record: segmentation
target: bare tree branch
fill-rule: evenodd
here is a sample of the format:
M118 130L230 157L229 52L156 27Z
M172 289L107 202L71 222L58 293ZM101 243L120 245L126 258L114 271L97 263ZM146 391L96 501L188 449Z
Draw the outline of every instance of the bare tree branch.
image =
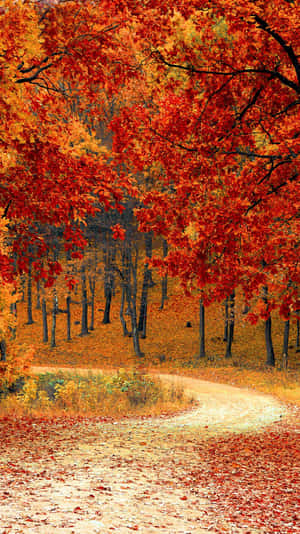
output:
M160 52L157 51L151 55L157 56L162 63L169 67L184 70L193 74L204 74L214 76L229 76L233 77L238 76L242 74L265 74L272 78L278 79L280 81L285 85L294 90L298 94L300 94L300 83L296 83L289 79L285 76L276 70L272 70L265 68L257 68L239 69L235 70L233 67L231 71L215 70L210 70L199 68L197 68L192 65L183 65L172 63L166 60Z
M266 32L274 38L280 45L285 51L288 55L294 67L297 77L299 86L300 84L300 66L297 55L295 53L291 45L288 45L286 41L275 31L270 28L267 22L260 17L257 14L253 16L255 20L261 29Z

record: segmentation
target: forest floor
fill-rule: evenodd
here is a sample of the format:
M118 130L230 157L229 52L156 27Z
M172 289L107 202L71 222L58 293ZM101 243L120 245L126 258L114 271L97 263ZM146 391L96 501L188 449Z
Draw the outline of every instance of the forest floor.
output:
M168 534L206 533L287 534L299 532L300 509L299 480L300 473L299 450L299 408L284 404L272 397L248 390L186 377L165 375L165 379L181 383L187 392L191 392L198 404L190 412L157 418L124 419L120 421L106 421L100 418L65 418L51 419L24 417L14 421L7 417L0 426L0 534L86 534L114 532L124 534L136 531L146 534L161 532Z

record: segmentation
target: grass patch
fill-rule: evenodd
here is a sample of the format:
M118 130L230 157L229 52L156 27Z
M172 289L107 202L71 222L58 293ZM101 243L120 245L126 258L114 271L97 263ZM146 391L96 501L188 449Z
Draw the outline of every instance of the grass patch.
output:
M12 411L19 414L28 413L35 414L46 413L50 415L59 415L63 414L93 416L107 416L115 418L131 415L152 415L172 413L184 410L190 406L194 400L185 395L183 388L175 385L164 385L158 377L154 378L138 370L130 370L120 369L117 373L103 375L90 372L86 374L60 372L54 373L48 372L17 381L12 390L2 391L2 396L0 404L0 412L4 413Z
M223 383L239 387L249 388L263 393L272 395L276 397L281 401L291 403L300 406L300 372L294 370L282 371L278 369L271 369L259 370L247 369L240 367L189 367L188 366L181 369L180 374L211 381L219 383Z

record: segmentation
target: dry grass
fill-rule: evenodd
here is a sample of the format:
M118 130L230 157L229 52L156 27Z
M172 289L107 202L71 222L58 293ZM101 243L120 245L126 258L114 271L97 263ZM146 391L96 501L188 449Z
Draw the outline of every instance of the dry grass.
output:
M153 377L136 370L121 370L110 374L106 373L93 372L81 369L79 373L75 370L53 372L51 369L40 374L38 368L33 368L33 374L20 384L17 391L13 393L8 392L2 397L0 405L0 415L21 416L28 415L54 417L72 416L93 417L98 416L110 419L116 419L131 416L153 416L161 414L173 414L189 408L193 402L193 398L185 394L182 387L174 384L163 384L159 377Z

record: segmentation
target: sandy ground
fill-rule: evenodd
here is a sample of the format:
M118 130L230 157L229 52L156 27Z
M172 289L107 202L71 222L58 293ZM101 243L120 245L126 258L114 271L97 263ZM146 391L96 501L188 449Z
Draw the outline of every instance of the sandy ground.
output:
M247 390L185 377L161 375L163 379L181 384L200 402L191 412L171 417L142 420L130 420L114 423L103 423L80 425L64 431L55 436L45 436L43 441L30 444L19 442L17 446L1 451L0 470L0 489L3 497L0 502L0 534L83 534L110 533L127 534L133 531L148 534L160 532L168 534L186 534L216 532L211 521L207 523L207 505L206 487L194 491L184 484L187 468L191 472L197 465L197 440L234 432L258 431L287 415L287 408L272 397L258 394ZM224 531L233 534L246 531L234 529L224 523ZM25 467L23 474L17 468L22 460ZM246 530L252 534L259 531Z

